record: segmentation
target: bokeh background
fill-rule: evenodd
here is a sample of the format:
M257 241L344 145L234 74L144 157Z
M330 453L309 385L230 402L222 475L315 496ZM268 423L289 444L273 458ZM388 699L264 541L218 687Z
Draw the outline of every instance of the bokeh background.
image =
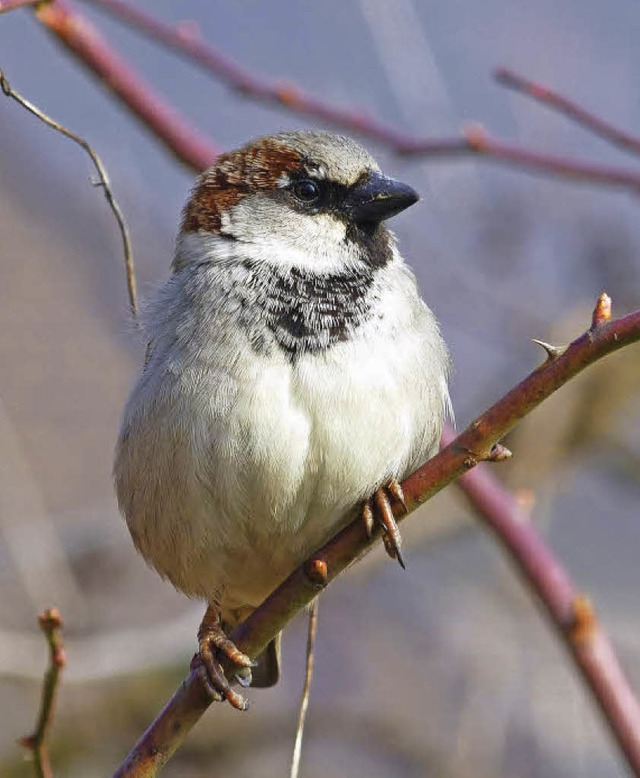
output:
M84 778L110 774L185 673L202 609L162 583L134 552L111 491L111 456L121 408L145 347L128 317L119 235L82 152L6 99L0 104L0 775L32 775L15 740L34 726L46 653L35 618L47 605L57 604L65 618L68 659L53 739L56 774ZM303 757L304 776L613 778L627 774L586 692L532 599L452 487L404 526L408 571L404 573L378 550L334 584L322 599L315 678ZM482 121L492 133L533 148L626 166L635 162L566 120L495 84L491 71L502 64L548 84L626 129L639 128L640 5L590 0L486 0L352 0L244 2L135 0L170 23L193 19L206 40L262 75L291 81L337 104L355 107L422 136L454 136L466 120ZM403 249L440 321L456 362L452 398L462 426L542 360L531 336L562 344L585 328L598 293L608 291L619 314L640 305L639 204L625 193L539 177L481 160L403 160L369 142L384 168L419 188L424 200L394 221ZM640 509L640 354L636 346L599 363L528 418L507 442L516 457L495 471L531 505L531 516L581 587L590 594L636 688L640 689ZM104 159L131 229L142 298L167 274L179 212L193 178L40 28L27 10L0 16L0 64L15 89L91 142ZM284 635L285 678L274 690L251 692L253 706L245 716L219 705L207 714L164 773L168 776L278 776L287 774L303 670L306 622L300 617ZM91 8L78 3L123 55L198 128L225 148L279 129L320 125L244 98Z

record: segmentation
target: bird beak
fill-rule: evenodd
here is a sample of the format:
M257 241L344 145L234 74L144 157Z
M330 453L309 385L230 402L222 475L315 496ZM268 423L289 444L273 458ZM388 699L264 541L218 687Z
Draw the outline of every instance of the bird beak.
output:
M371 171L362 182L352 187L344 202L344 208L351 219L358 224L375 224L394 216L415 203L419 200L419 196L413 188L399 181L390 178L380 173Z

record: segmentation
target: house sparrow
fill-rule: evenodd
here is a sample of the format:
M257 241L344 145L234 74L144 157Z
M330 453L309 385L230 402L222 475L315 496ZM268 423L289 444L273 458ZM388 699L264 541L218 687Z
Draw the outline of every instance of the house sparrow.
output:
M245 618L299 564L341 528L349 508L359 502L368 531L379 521L387 552L403 564L399 537L390 502L404 499L398 482L436 452L449 400L447 381L449 358L435 318L421 298L414 277L397 250L394 237L383 222L420 199L411 187L383 175L373 158L351 139L321 132L289 132L261 138L223 156L199 178L184 210L170 278L159 290L141 320L148 339L146 362L126 405L115 457L114 475L119 504L135 544L148 563L183 592L209 604L198 634L200 655L211 693L244 709L244 698L229 686L219 662L222 654L238 665L238 679L246 681L253 663L226 637L226 630ZM254 676L254 685L271 685L277 677L277 651L272 645Z

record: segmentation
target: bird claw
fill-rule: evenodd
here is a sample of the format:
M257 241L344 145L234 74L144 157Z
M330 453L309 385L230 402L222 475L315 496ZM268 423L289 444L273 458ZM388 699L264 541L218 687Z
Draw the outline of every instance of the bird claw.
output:
M396 559L404 570L405 565L401 550L401 536L394 517L389 496L401 504L406 513L407 508L402 489L399 482L393 477L385 486L381 487L367 500L363 503L361 515L368 537L372 537L375 521L382 527L385 550L392 559Z
M226 677L221 660L225 658L241 669L234 675L242 686L248 686L251 682L251 668L256 665L250 658L240 651L227 636L222 627L218 611L209 606L198 632L198 642L199 648L197 656L203 669L201 676L206 689L215 701L226 700L235 708L243 711L248 709L249 703L244 697L232 689Z

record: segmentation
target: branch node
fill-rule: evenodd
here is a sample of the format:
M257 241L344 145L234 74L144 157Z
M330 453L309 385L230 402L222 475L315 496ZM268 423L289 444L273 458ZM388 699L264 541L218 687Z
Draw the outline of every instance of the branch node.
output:
M492 446L488 455L486 458L486 461L491 462L501 462L510 459L513 455L511 451L506 447L500 443L497 443Z
M547 355L547 361L553 361L561 356L566 350L568 346L562 346L558 347L536 338L531 338L532 342L538 345L543 348Z
M573 600L572 605L572 613L568 630L569 638L574 645L583 646L589 643L592 639L597 627L597 619L594 607L588 597L583 594L577 594Z
M463 127L462 131L462 135L470 149L477 152L481 152L486 151L488 135L482 124L473 122Z
M603 292L598 299L592 315L592 320L591 331L594 331L611 319L612 307L612 301L606 292Z
M189 41L198 41L202 40L202 32L200 24L195 20L185 20L178 22L175 28L176 35L177 35L184 40Z
M306 562L304 566L304 573L307 579L314 588L321 589L325 588L328 583L328 570L326 561L318 557L314 557Z
M286 82L275 86L275 93L277 98L283 105L294 108L299 104L301 94L299 89L293 84Z

